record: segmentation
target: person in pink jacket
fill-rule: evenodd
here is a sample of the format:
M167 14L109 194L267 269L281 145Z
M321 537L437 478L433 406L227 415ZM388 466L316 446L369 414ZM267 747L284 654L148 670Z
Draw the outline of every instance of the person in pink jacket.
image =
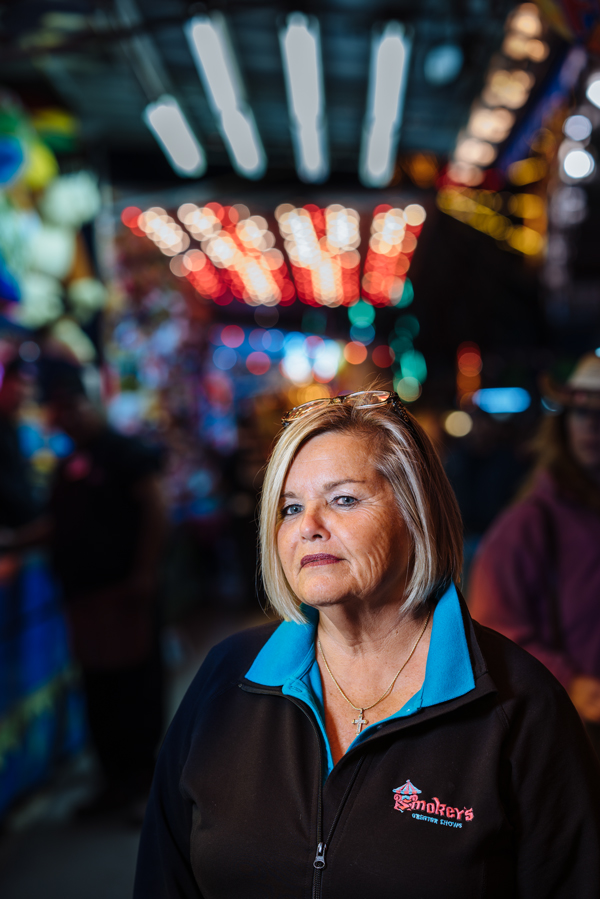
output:
M499 517L483 540L472 569L469 586L469 607L474 619L508 636L544 663L567 690L600 754L600 357L590 353L581 359L566 384L553 396L560 401L563 411L544 420L539 434L537 465L520 499Z

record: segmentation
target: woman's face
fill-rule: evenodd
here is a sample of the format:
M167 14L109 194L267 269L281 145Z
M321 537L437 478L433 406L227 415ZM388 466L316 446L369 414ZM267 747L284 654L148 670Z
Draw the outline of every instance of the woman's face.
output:
M390 483L374 468L369 440L345 434L327 433L313 438L298 453L286 478L281 499L277 546L283 569L290 585L299 599L309 605L319 608L341 604L380 606L401 601L405 588L410 550L407 530L398 510Z

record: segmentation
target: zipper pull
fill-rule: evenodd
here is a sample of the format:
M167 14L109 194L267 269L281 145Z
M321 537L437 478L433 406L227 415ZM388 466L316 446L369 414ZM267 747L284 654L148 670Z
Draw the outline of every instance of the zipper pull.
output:
M320 842L317 846L317 852L312 866L316 869L322 869L326 867L325 855L326 847L326 843Z

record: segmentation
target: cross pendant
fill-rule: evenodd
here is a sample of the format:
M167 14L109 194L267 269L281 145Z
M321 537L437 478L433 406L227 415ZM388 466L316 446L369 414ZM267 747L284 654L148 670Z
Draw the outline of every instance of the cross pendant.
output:
M351 722L356 726L356 735L359 735L361 733L362 727L368 723L366 719L364 719L363 714L364 710L360 709L360 715L355 719Z

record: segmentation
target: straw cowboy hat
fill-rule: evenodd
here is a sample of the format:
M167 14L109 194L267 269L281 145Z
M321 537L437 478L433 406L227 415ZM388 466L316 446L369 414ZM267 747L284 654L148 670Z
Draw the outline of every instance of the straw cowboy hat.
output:
M541 385L543 394L553 402L567 408L578 407L594 409L600 409L600 357L593 352L587 354L580 358L571 374L565 383L561 385L557 384L549 375L543 376Z

